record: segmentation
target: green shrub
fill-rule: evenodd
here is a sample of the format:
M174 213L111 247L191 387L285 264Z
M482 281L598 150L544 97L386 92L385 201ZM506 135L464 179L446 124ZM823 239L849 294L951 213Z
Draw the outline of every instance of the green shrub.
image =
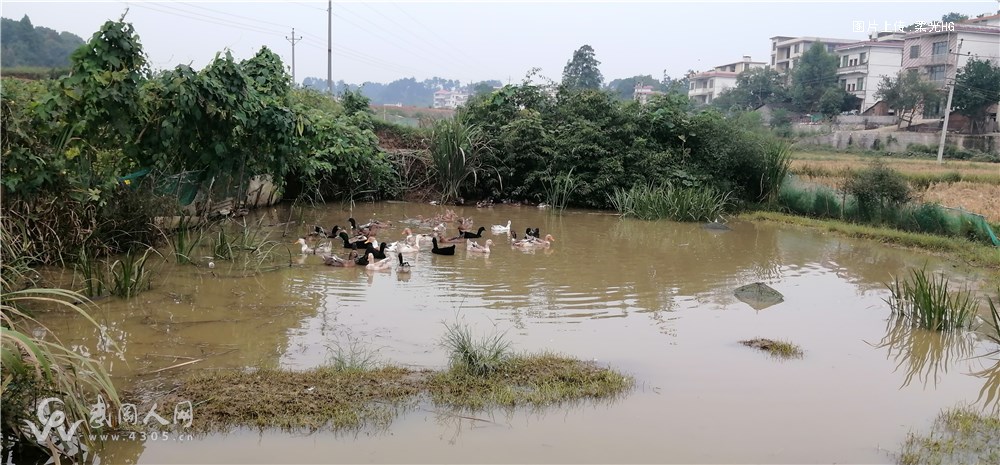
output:
M628 190L615 188L608 200L622 217L634 217L645 220L669 219L676 221L711 221L718 218L730 202L730 194L718 192L711 188L677 188L670 186L637 185Z
M862 221L870 221L881 222L884 216L910 200L911 196L911 191L905 177L890 168L880 161L875 160L870 163L868 168L852 173L845 182L844 188L854 199L858 216Z

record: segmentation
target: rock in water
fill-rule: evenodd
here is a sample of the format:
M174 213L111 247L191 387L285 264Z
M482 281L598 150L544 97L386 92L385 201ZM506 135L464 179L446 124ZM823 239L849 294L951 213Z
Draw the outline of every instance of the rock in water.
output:
M740 287L735 290L734 295L741 301L748 304L756 310L761 310L778 303L783 302L783 295L774 289L763 283L757 282Z

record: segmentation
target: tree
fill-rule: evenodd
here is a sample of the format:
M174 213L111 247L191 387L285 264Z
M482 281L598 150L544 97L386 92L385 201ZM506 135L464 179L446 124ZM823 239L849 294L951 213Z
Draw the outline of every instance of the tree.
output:
M33 26L28 16L24 16L20 21L4 18L0 22L0 66L6 67L27 66L52 67L68 67L70 63L70 54L84 43L82 38L67 32L60 33L49 28Z
M912 119L918 108L939 100L940 96L937 85L920 77L916 72L901 71L896 77L883 76L882 80L879 84L875 97L880 100L885 102L890 108L895 109L900 117L898 125L899 127L905 119L908 128L912 123Z
M657 90L663 90L660 83L650 75L638 75L632 77L612 80L605 88L610 91L620 100L626 101L632 100L635 89L637 85L652 86Z
M953 107L960 113L971 118L971 132L976 134L987 132L988 123L986 113L989 107L1000 101L1000 67L987 60L980 60L973 58L968 61L964 67L958 70L953 98Z
M800 60L793 70L791 91L792 101L801 111L818 111L820 100L829 88L837 86L837 75L838 61L836 56L827 52L825 45L820 42L814 42L810 48L801 56Z
M969 19L969 16L955 12L951 12L942 16L941 20L943 23L954 22L958 22L963 21Z
M600 62L595 57L594 49L588 45L584 45L575 51L572 58L564 68L562 84L566 87L572 89L600 89L603 82L603 77L599 69Z
M714 106L723 110L750 110L758 108L768 103L776 103L788 101L788 92L785 87L781 74L771 68L754 68L740 73L737 77L736 86L725 90L712 102Z

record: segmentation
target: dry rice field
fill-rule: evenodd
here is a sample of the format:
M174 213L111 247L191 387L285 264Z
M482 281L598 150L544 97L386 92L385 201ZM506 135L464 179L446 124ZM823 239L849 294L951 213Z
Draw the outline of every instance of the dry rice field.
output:
M879 157L881 161L910 179L912 185L916 179L932 179L958 173L963 181L956 182L932 182L925 189L917 189L916 195L920 201L936 203L949 207L959 208L983 215L993 224L1000 224L1000 164L951 160L939 165L934 159L914 159ZM845 175L851 171L865 168L873 158L859 155L805 152L794 153L790 171L807 181L837 189L843 183Z

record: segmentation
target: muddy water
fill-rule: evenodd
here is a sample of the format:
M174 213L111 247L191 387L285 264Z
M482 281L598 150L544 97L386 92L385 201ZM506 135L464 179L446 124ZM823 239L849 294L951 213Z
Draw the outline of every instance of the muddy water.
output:
M613 366L636 377L637 390L617 402L548 408L540 411L480 412L477 420L462 419L425 404L402 413L387 430L346 434L237 431L185 441L117 441L105 447L105 463L548 462L645 462L888 463L910 429L926 427L942 408L976 400L984 380L968 374L984 367L968 358L989 349L968 336L950 338L900 329L889 322L883 282L913 266L945 271L956 280L978 280L976 273L929 256L804 230L765 224L734 223L730 232L711 231L697 225L625 220L601 212L571 211L559 216L531 207L462 208L496 245L489 257L473 256L460 247L455 256L438 256L422 250L414 259L412 275L326 267L316 256L296 257L289 267L247 278L236 277L223 261L214 268L160 264L153 289L132 300L101 300L98 316L125 355L118 359L101 350L108 342L75 320L52 317L47 323L96 356L107 358L120 387L156 388L195 370L274 365L298 370L324 364L338 348L367 347L383 360L415 367L444 368L447 356L438 343L446 322L465 321L481 334L504 331L518 351L553 351ZM441 207L418 204L385 203L359 205L350 213L334 206L305 213L303 222L289 227L290 236L305 234L313 224L344 225L348 216L398 222L384 237L398 238L402 219L441 213ZM510 249L506 236L490 234L489 226L509 221L518 233L531 226L556 237L551 248L530 253ZM797 342L806 351L803 359L780 362L737 343L758 336ZM784 294L785 302L759 311L733 297L733 288L761 280ZM265 225L286 221L287 209L263 212ZM157 370L192 360L200 362L152 374ZM284 228L275 225L272 237L278 238Z

